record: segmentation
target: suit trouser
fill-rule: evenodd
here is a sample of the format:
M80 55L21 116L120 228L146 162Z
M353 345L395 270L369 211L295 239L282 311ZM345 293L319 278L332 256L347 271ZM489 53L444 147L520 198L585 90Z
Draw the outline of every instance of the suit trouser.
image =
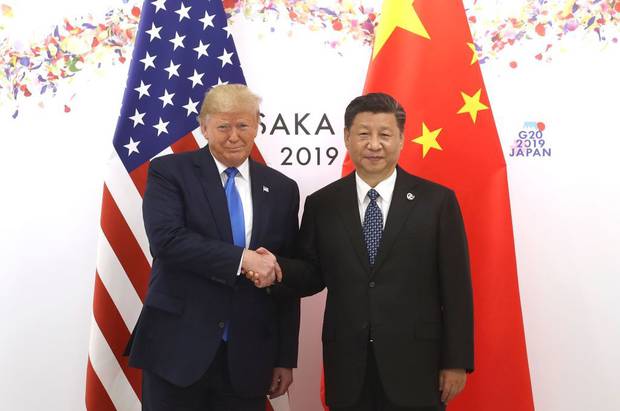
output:
M201 379L188 387L179 387L168 382L147 370L143 370L142 397L142 411L265 411L266 397L252 398L241 398L236 395L231 384L228 368L227 351L226 344L222 342L213 361Z
M340 408L330 407L330 411L445 411L446 407L442 404L437 406L427 407L400 407L390 402L386 394L379 376L372 344L369 344L366 371L364 382L361 395L356 404L350 407L346 407Z

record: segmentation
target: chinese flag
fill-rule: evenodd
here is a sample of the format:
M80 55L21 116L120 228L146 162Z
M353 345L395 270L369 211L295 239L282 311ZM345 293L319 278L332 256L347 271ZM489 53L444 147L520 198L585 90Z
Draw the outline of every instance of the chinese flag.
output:
M365 92L384 92L393 96L404 106L407 113L405 144L398 164L407 171L452 188L456 193L463 212L470 250L475 310L475 372L469 376L465 389L450 405L451 411L529 411L534 409L531 388L519 295L506 167L491 108L462 2L453 0L386 0L383 6L365 86ZM354 167L347 157L342 172L347 175Z

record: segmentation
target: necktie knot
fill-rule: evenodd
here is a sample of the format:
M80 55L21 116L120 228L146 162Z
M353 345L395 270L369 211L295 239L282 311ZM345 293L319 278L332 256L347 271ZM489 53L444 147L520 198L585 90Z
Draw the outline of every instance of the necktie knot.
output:
M379 193L374 189L370 189L367 194L367 195L371 201L377 201L375 200L379 197Z
M233 167L226 168L224 172L227 174L227 175L229 179L232 178L233 178L237 175L239 171L237 168Z

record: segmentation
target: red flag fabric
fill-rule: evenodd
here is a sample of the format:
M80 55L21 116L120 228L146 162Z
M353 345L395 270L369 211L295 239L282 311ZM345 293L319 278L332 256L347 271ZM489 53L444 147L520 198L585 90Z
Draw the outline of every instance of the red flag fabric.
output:
M407 171L455 189L463 212L470 250L475 310L475 372L469 376L466 388L450 405L451 411L491 411L500 408L504 411L527 411L534 410L519 295L506 167L488 96L462 2L442 0L386 0L383 6L365 86L365 92L384 92L393 96L404 106L407 113L405 144L398 164ZM347 157L343 167L343 174L348 174L355 167Z

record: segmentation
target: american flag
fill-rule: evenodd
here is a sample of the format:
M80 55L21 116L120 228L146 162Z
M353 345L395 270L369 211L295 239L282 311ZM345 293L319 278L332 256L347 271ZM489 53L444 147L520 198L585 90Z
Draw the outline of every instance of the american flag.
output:
M93 311L86 381L86 407L88 411L119 410L141 410L141 375L139 370L130 368L122 354L138 318L146 292L152 262L142 218L142 202L149 163L152 158L165 154L197 149L207 143L199 133L192 133L198 128L197 116L203 96L211 86L223 83L246 83L221 1L150 0L144 2L129 74L113 142L113 150L104 184L93 303ZM288 409L288 399L278 401L277 409ZM256 149L252 156L261 159Z

